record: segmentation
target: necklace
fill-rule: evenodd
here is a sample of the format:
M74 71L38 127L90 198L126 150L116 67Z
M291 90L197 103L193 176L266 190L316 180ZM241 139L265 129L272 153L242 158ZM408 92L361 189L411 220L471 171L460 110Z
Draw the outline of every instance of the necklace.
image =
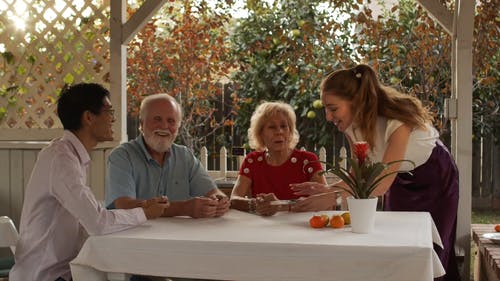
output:
M265 154L266 160L269 165L274 166L279 166L286 162L290 157L291 153L292 155L292 150L288 148L285 154L280 154L280 156L272 156L270 152L266 148Z

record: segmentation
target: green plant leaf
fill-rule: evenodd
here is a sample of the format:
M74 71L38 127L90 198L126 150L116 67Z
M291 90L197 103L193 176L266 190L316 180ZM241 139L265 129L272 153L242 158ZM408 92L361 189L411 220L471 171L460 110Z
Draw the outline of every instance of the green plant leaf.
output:
M12 96L8 98L8 104L11 105L11 106L16 104L17 102L17 98L14 96Z
M379 162L377 163L372 164L374 165L370 165L370 168L369 175L367 175L367 180L366 178L367 184L371 185L371 183L375 181L375 179L389 166L383 163Z
M357 179L361 179L363 174L362 175L362 170L359 166L357 161L355 159L349 158L347 160L349 163L351 167L351 171L355 174L352 176L351 176L353 180L356 184L357 185L359 184Z
M13 53L9 51L7 51L2 53L2 57L3 57L7 64L13 64L14 62L14 58L15 58Z
M26 74L27 70L24 66L20 65L19 65L16 70L17 74L22 75Z
M338 185L332 185L329 187L333 187L338 188L345 191L351 195L356 198L359 198L359 194L355 193L352 189L348 189L342 186Z
M0 106L0 120L1 120L5 117L7 113L7 109L6 108L2 106L1 108Z
M323 173L331 173L337 176L343 181L350 186L354 186L357 184L353 179L349 171L349 170L346 169L342 167L333 167L328 169ZM327 163L323 161L319 161L317 162L321 162L328 166L333 166L329 163Z
M407 173L412 174L410 173L412 172L408 171L397 170L383 175L383 176L377 178L372 184L369 188L370 192L371 193L378 185L382 180L389 176L393 174L402 173ZM397 161L392 161L385 164L387 168L388 167L396 163L403 162L409 162L413 164L414 167L415 165L415 163L413 161L409 160L395 160Z
M32 65L34 65L36 61L36 57L33 55L29 55L27 59L28 63Z
M74 81L74 76L72 74L68 73L67 76L66 74L63 80L65 83L71 85Z

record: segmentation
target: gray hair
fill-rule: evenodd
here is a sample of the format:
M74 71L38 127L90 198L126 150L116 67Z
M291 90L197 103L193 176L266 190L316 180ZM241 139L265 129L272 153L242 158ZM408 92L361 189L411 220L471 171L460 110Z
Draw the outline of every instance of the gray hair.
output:
M139 118L140 120L144 120L143 118L145 117L148 108L151 103L158 100L164 100L169 101L174 104L176 105L178 116L179 123L180 123L182 119L183 111L182 106L178 103L176 99L168 94L164 93L157 93L159 94L155 94L147 96L142 100L140 107Z

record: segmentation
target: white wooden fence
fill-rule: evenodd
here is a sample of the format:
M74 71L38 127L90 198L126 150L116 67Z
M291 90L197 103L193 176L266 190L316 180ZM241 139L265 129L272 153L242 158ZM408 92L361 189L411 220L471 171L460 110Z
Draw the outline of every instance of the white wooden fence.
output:
M232 179L236 178L238 174L238 170L228 170L227 165L227 161L230 157L227 147L221 147L219 152L220 170L208 170L209 175L215 180L219 180ZM208 167L208 162L209 156L208 151L206 147L202 147L200 154L200 161L202 165L206 168ZM347 162L343 160L347 158L347 151L345 147L341 147L339 151L340 164L345 167ZM319 160L326 163L327 155L326 149L323 147L319 149L318 156ZM243 156L237 156L237 167L241 167L240 166L244 158L244 154ZM325 164L322 164L324 170L325 168ZM305 147L300 149L305 150Z

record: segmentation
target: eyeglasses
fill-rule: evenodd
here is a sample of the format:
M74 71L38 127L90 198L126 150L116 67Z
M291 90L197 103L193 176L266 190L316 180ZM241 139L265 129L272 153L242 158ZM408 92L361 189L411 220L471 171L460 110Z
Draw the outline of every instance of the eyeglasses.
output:
M110 116L114 117L115 111L114 109L104 109L100 112L107 112Z

